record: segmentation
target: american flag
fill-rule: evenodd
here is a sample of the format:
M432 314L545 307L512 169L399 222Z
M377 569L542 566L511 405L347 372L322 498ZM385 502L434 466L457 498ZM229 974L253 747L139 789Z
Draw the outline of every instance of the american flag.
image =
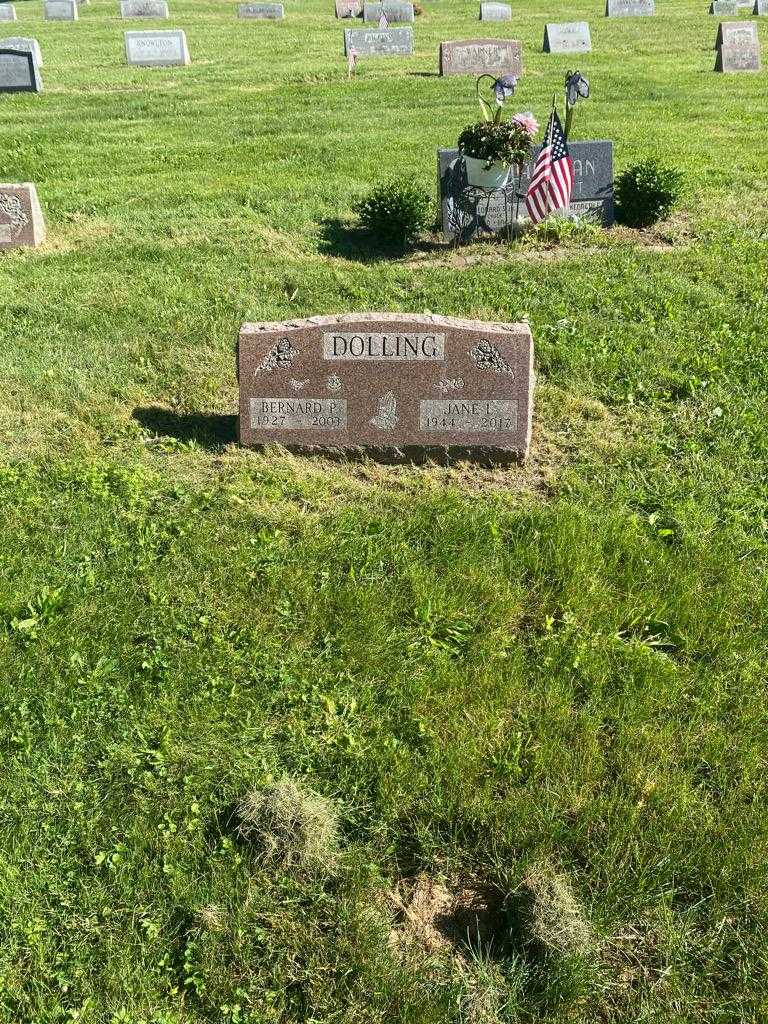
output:
M542 147L536 160L526 196L526 208L532 223L539 223L554 211L567 208L570 201L573 184L573 167L560 120L555 109L553 109L547 127Z
M351 47L348 52L348 76L350 79L356 68L358 56L356 49Z
M387 30L389 27L389 23L385 11L382 5L382 12L379 21L378 26L379 30Z

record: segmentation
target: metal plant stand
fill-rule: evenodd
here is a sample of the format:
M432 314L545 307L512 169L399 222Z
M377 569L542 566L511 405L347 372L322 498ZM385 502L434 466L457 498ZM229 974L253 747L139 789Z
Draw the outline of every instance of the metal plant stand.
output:
M479 186L465 184L455 195L453 207L451 229L455 245L459 245L485 234L504 238L508 243L513 240L524 194L518 191L518 182L504 187L487 189Z

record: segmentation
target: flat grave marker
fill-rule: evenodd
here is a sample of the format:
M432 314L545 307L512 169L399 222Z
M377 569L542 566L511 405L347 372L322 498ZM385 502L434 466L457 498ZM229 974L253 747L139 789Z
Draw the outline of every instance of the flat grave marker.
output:
M33 51L28 48L16 48L3 46L0 50L0 93L33 92L37 93L41 92L43 87L39 69Z
M245 3L238 6L238 17L246 19L271 20L284 20L284 5L281 3Z
M45 0L44 7L44 16L45 20L75 21L79 19L79 10L76 0Z
M31 183L16 183L14 184L0 184L0 250L22 247L36 247L45 239L45 225L37 194L35 185Z
M16 10L13 4L7 3L0 3L0 22L13 22L17 20Z
M413 23L415 19L414 8L413 4L409 2L390 2L365 2L363 9L363 21L379 23L383 12L389 23Z
M242 445L258 446L275 443L304 450L366 451L417 459L464 454L507 460L526 456L530 444L534 382L532 336L528 325L467 321L433 315L362 313L275 323L244 324L240 329L237 362L240 393L239 436Z
M151 67L163 67L189 65L190 59L184 30L158 30L156 31L128 31L124 32L126 60L131 65Z
M585 22L574 22L570 23L546 23L543 42L543 53L580 53L591 52L591 40L589 24Z
M413 30L409 27L382 29L364 28L344 30L344 54L348 55L351 49L355 50L359 56L408 56L413 54Z
M653 16L655 12L654 0L606 0L605 17L626 17Z
M512 9L509 4L496 2L483 2L480 6L480 21L510 21L512 17Z
M446 240L469 240L487 233L504 234L517 212L521 220L526 219L524 196L540 146L535 146L524 167L518 202L515 185L484 195L468 187L463 161L457 149L438 149L438 191L440 196L442 231ZM614 223L614 199L613 144L611 140L568 142L574 170L574 182L569 212L597 222L607 227Z
M461 40L441 42L439 54L439 65L440 75L474 75L489 74L499 76L508 72L518 77L522 74L522 43L517 40L483 39Z
M169 8L166 0L121 0L121 15L123 19L138 18L143 18L164 20L169 18Z
M43 68L43 62L42 53L37 39L24 37L7 37L0 40L0 49L5 49L26 50L33 53L38 68Z

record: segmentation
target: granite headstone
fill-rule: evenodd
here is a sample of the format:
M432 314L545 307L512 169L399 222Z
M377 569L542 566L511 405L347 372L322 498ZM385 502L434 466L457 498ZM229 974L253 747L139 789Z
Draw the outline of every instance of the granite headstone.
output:
M457 454L505 458L526 456L531 434L533 390L533 343L529 325L458 320L434 315L362 313L275 323L243 324L238 343L239 435L242 445L280 444L297 449L364 451L418 458Z
M30 48L21 48L1 47L0 52L0 93L33 92L38 93L43 89L39 68L33 52Z
M16 10L13 4L5 3L0 3L0 22L13 22L17 20Z
M79 16L79 9L76 0L45 0L44 5L44 16L45 20L56 20L67 21L78 20Z
M654 0L606 0L605 17L614 17L649 16L653 16L655 11L654 4Z
M7 37L0 40L0 48L8 48L18 50L26 50L31 52L34 56L38 68L43 68L43 62L42 53L37 39L24 37Z
M754 22L744 20L733 22L720 22L715 43L715 50L724 45L759 45L757 26Z
M523 197L540 147L536 146L524 167L522 180L519 189L514 185L488 193L468 186L463 160L456 149L438 149L438 187L440 198L443 236L448 240L468 241L483 234L504 234L516 220L527 220ZM613 143L609 140L568 142L574 170L572 200L567 213L595 221L605 227L614 223L614 204Z
M268 3L250 3L240 4L238 8L238 18L266 20L284 20L284 5L281 3Z
M14 184L0 184L0 250L21 247L36 247L45 239L45 226L35 186L31 183L18 183Z
M591 40L589 24L585 22L574 22L572 23L547 23L545 29L543 43L543 53L583 53L591 51Z
M768 16L768 0L755 0L755 1L752 13L756 16Z
M363 0L336 0L335 5L335 13L337 18L356 18L361 15L363 8Z
M477 76L488 73L497 77L508 72L518 77L522 74L522 43L516 40L488 39L444 41L440 44L439 60L440 75L472 75Z
M399 28L377 29L344 29L344 54L348 55L351 48L360 56L408 56L413 54L413 31L409 26Z
M129 64L150 67L159 67L189 65L190 59L184 30L161 30L159 31L128 31L124 33L126 59Z
M392 2L388 1L384 3L376 2L364 3L363 16L365 22L379 22L383 12L389 23L414 23L414 7L412 3L406 2Z
M169 18L169 8L166 0L121 0L121 15L123 19L136 18L143 18L163 20Z
M761 70L760 49L758 40L747 40L724 44L717 49L715 72L756 72Z
M709 11L710 15L729 15L734 16L739 14L739 6L736 0L713 0Z
M496 2L483 2L480 6L480 21L510 21L512 17L512 9L509 4Z

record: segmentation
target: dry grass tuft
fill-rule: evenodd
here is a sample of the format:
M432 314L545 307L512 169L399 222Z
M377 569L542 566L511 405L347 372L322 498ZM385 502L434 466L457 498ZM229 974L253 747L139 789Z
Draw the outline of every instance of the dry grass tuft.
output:
M522 886L526 907L526 931L530 939L548 951L567 955L588 953L594 948L592 930L566 876L558 872L549 864L545 862L533 866L523 879Z
M337 814L333 804L321 795L290 780L282 780L266 787L254 790L245 797L238 807L240 837L254 845L265 863L278 867L331 868L336 856L338 841L338 825Z

